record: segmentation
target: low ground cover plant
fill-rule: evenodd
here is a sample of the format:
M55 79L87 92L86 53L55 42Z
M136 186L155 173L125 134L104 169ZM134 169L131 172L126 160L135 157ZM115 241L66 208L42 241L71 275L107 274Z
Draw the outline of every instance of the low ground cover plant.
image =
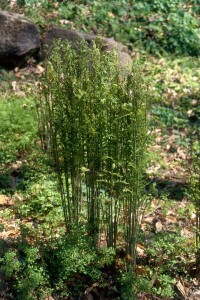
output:
M88 31L111 37L115 37L116 39L125 43L133 49L138 48L144 48L148 51L154 54L162 54L166 52L175 53L179 55L186 54L197 56L199 55L200 38L199 37L199 0L185 1L187 0L168 1L164 0L160 1L149 1L133 0L127 1L119 0L114 2L105 0L102 2L90 0L86 1L81 0L77 1L40 1L38 6L38 1L30 0L18 0L18 5L24 7L27 15L31 16L39 23L46 23L45 13L45 9L52 10L53 18L49 15L49 21L55 24L55 15L53 11L59 11L56 15L57 21L61 20L65 27L70 27L89 32ZM38 15L36 18L33 10L38 10Z
M36 139L37 135L37 126L36 128L37 120L36 111L33 105L33 100L27 98L26 101L24 98L16 97L9 97L11 98L1 99L0 106L0 150L1 148L0 156L0 160L1 164L8 164L14 162L18 158L23 157L24 152L31 151Z

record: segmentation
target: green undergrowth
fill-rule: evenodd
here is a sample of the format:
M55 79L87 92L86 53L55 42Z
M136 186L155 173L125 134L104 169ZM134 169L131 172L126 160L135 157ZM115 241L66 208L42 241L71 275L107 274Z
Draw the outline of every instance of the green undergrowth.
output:
M200 116L199 107L200 103L199 82L200 74L198 66L199 66L199 58L195 59L188 57L183 57L177 58L173 56L164 57L157 59L148 56L146 64L146 73L151 76L152 87L150 87L152 95L151 101L153 103L151 112L152 116L152 125L156 128L161 128L163 134L173 133L176 137L176 146L185 148L188 153L190 152L191 144L193 140L198 139L200 124Z
M37 117L35 107L32 99L16 97L12 96L13 97L4 98L0 100L0 161L1 165L3 165L14 162L18 159L21 159L25 153L29 152L30 153L33 149L34 143L36 139L37 133Z
M66 28L71 28L80 30L86 32L95 33L114 38L126 44L133 50L143 48L149 52L155 54L162 54L167 52L179 54L199 55L200 43L200 19L199 0L164 0L160 1L156 0L150 1L135 0L99 1L88 0L70 1L50 1L44 0L40 1L30 0L18 0L17 3L24 11L26 15L34 20L42 28L46 27L47 18L49 23L56 24L61 23ZM46 15L45 11L48 11L48 15Z

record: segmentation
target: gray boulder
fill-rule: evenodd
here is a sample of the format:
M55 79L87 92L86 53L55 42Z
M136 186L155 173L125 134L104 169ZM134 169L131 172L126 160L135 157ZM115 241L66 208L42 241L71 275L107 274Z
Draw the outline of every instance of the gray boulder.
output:
M3 11L0 11L0 66L11 69L12 68L23 65L27 60L30 56L34 56L38 53L41 47L41 39L39 31L35 25L20 15Z
M43 49L42 54L43 58L47 56L55 39L67 40L70 41L73 47L76 48L77 40L82 39L86 40L89 46L92 47L93 43L93 42L97 37L98 36L94 35L83 33L73 30L65 29L55 26L52 27L52 28L48 30L44 37L43 42ZM129 54L128 53L127 49L122 43L116 42L113 38L109 38L101 37L102 43L102 50L105 51L112 51L116 48L118 50L122 68L123 66L124 68L127 62L131 64L132 60Z

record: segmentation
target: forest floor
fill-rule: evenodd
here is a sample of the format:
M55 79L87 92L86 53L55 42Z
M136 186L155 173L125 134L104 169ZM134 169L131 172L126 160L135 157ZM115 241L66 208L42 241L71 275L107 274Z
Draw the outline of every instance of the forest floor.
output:
M188 189L192 170L191 144L198 138L200 117L199 113L200 101L199 87L200 73L199 67L200 57L158 57L145 53L138 53L132 52L132 57L139 56L145 59L143 71L149 82L150 98L150 125L151 145L149 149L149 163L146 174L152 189L151 198L141 217L141 228L140 237L137 244L137 258L136 273L139 278L148 278L149 292L145 290L140 281L137 296L137 300L177 299L200 300L200 270L195 258L196 215L194 203ZM15 249L18 242L24 239L30 245L36 246L41 244L48 245L51 239L58 237L63 234L63 224L62 211L58 194L55 188L54 178L51 178L48 166L48 156L41 150L37 124L37 112L34 98L38 95L37 90L45 69L45 64L30 60L24 68L8 71L1 69L0 74L1 87L0 94L0 163L0 252L1 256L10 249ZM13 299L10 292L11 282L4 282L1 273L0 280L0 299ZM96 286L90 285L91 290L96 296L87 299L110 299L99 292L95 292ZM128 257L121 259L119 256L115 267L124 270ZM45 298L50 300L57 299L55 294Z

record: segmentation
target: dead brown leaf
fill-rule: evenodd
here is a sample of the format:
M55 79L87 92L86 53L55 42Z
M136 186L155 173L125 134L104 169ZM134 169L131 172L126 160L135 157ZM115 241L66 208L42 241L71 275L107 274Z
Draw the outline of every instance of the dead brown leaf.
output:
M139 244L138 245L137 243L136 248L137 255L142 256L146 255L145 254L145 247L143 245Z
M162 231L163 230L163 226L160 220L156 222L155 225L155 229L156 233L158 233Z
M187 297L189 292L189 288L187 287L186 286L182 278L180 278L180 280L176 283L176 287L180 293L184 298L185 300Z
M186 228L182 228L180 233L182 237L190 238L194 238L194 232L193 232L190 230Z
M13 199L9 197L4 195L0 195L0 206L10 206L14 204Z
M40 65L37 65L35 72L35 74L39 75L43 73L45 70L45 68Z
M137 267L136 265L135 271L137 275L143 275L150 276L150 270L145 266L138 265Z
M171 225L177 223L178 223L177 218L173 216L169 215L167 216L166 217L166 225Z
M144 221L146 224L152 225L153 224L155 220L155 216L149 216L145 218Z

